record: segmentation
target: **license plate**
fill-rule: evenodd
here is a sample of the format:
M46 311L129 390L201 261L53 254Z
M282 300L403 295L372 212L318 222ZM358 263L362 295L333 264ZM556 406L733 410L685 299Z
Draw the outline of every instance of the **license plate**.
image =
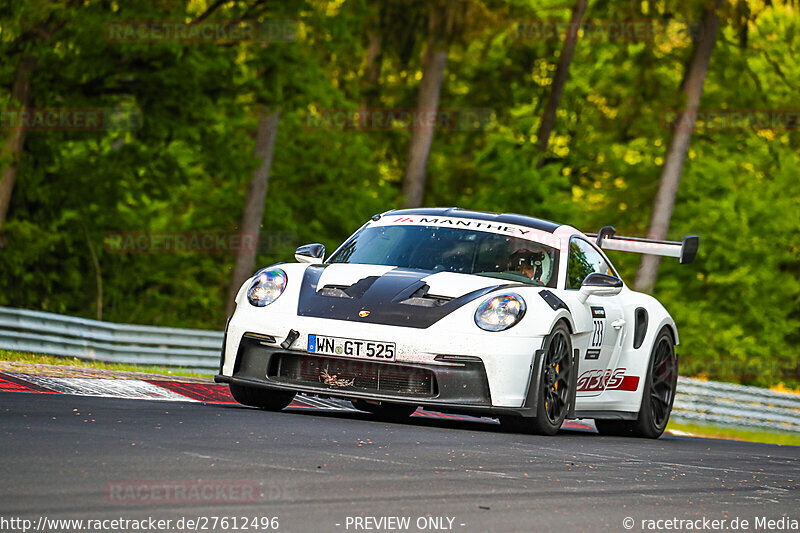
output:
M377 360L394 360L396 351L395 343L359 340L357 339L339 338L312 334L308 336L308 352L317 354L359 358Z

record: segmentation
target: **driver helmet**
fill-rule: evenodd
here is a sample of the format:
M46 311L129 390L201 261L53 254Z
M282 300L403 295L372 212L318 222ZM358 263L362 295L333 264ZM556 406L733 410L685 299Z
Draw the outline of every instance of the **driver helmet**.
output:
M513 271L521 272L533 279L540 280L543 272L543 263L545 259L545 252L538 250L522 249L516 251L509 256L508 266L508 270Z

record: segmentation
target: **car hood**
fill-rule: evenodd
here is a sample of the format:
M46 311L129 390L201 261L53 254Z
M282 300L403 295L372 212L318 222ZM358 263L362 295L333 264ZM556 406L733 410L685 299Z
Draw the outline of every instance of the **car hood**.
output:
M426 328L460 307L494 290L517 285L500 282L492 278L448 272L440 272L375 265L346 264L310 265L304 273L298 301L298 315L305 316L420 328Z

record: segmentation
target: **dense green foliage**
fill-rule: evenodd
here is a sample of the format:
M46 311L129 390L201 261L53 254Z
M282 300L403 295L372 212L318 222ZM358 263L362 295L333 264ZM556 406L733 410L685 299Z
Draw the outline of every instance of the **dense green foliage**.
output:
M108 244L110 232L236 232L255 159L253 148L258 109L280 107L281 115L263 225L259 264L290 260L295 246L319 241L331 250L373 213L398 206L410 132L403 128L353 128L313 119L333 109L409 109L415 105L426 33L425 2L348 0L230 1L210 13L206 21L255 20L293 28L291 38L212 42L109 40L108 23L115 21L188 21L201 16L212 1L55 2L30 0L0 6L0 110L12 109L11 89L20 59L33 56L38 63L31 82L31 108L110 108L130 122L104 130L28 130L0 250L0 304L96 318L100 289L103 320L204 328L220 328L234 255L230 253L120 253ZM561 46L559 39L519 38L512 22L569 17L569 3L526 0L474 0L459 35L452 40L440 102L441 108L482 110L480 124L436 131L429 163L425 204L517 212L568 222L590 233L609 223L626 235L644 236L669 136L669 112L681 109L680 86L692 49L692 32L703 8L700 1L631 3L590 0L586 18L601 20L657 20L664 30L647 40L601 38L579 39L544 166L537 169L536 131ZM680 186L670 237L701 235L699 259L689 267L663 260L655 294L675 316L680 328L682 373L759 384L783 382L797 387L800 310L800 126L791 120L782 126L696 129ZM741 0L721 9L722 24L708 72L701 107L708 110L797 110L800 81L800 15L792 3ZM375 88L364 80L370 31L383 34L380 81ZM612 257L625 279L631 283L639 257L622 253Z

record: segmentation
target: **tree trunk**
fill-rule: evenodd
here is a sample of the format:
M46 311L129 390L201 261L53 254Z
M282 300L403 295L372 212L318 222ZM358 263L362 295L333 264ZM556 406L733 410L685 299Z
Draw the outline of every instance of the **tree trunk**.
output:
M696 44L685 80L684 89L686 102L684 110L678 115L674 132L668 148L661 174L658 192L654 202L648 234L649 239L664 240L667 235L678 189L682 170L691 140L694 119L698 108L709 63L712 54L719 25L719 18L716 10L716 6L704 10L702 21L702 34ZM643 255L637 273L635 284L636 289L642 291L651 291L655 286L660 258L654 255Z
M94 270L95 272L96 296L96 320L102 320L103 312L103 284L101 267L90 236L88 227L82 218L80 222L83 229L85 238Z
M751 11L747 0L739 0L736 7L736 11L739 25L740 25L738 32L739 44L740 49L745 50L747 49L748 41L748 35L749 23L751 15Z
M10 131L0 147L0 165L2 165L2 173L0 179L0 233L4 226L17 174L19 160L24 143L26 131L19 125ZM12 98L23 110L30 105L30 78L36 66L35 58L23 57L17 69L12 89Z
M412 126L412 134L402 190L404 198L404 207L417 207L422 205L426 178L426 169L432 143L434 131L434 126ZM447 57L447 50L437 45L436 37L431 37L428 41L421 82L418 97L417 111L426 115L436 116L444 72L446 67Z
M567 79L577 40L577 33L587 6L588 0L576 0L572 10L569 29L565 36L561 54L554 76L549 96L541 120L537 135L537 143L540 156L536 168L541 168L545 160L544 155L547 149L555 121L556 115Z
M371 106L375 106L378 99L378 95L380 87L379 83L383 60L382 55L382 36L379 31L373 30L368 32L368 46L366 58L366 64L363 81L361 108L363 110L369 111Z
M242 245L236 257L236 261L230 284L226 310L228 315L232 314L235 307L235 298L242 283L253 274L264 210L264 206L274 151L274 147L279 123L280 110L268 113L264 112L260 113L254 153L261 163L254 172L248 188L240 230L241 240Z

